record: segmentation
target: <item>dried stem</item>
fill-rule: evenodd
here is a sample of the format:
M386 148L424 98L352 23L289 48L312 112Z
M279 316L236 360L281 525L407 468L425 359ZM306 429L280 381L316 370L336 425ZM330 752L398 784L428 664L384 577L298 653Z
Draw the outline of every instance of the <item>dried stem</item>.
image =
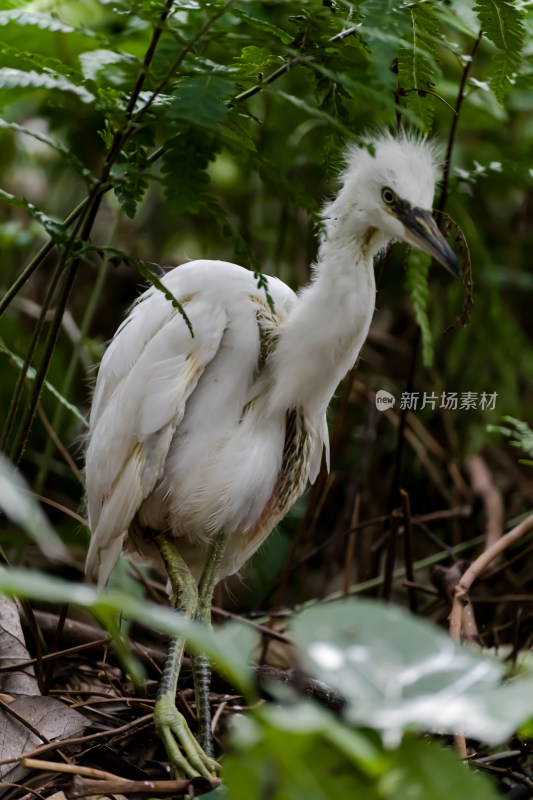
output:
M456 586L453 600L452 609L449 619L450 625L450 634L456 641L460 639L464 608L468 598L468 593L473 583L490 564L498 556L508 547L523 536L527 531L533 528L533 514L530 515L483 552L467 569Z

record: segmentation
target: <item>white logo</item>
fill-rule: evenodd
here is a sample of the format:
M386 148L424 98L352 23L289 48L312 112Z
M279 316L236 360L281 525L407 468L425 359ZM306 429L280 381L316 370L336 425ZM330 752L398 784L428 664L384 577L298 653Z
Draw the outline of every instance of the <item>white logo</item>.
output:
M376 406L379 411L384 411L388 409L393 407L395 403L395 397L387 391L383 390L378 390L376 394L375 399Z

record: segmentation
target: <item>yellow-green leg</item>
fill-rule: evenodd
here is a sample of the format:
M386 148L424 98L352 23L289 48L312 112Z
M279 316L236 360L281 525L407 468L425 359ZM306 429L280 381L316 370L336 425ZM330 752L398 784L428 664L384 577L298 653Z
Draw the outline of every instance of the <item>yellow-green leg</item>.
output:
M174 769L177 777L194 777L200 775L209 778L214 777L218 766L215 760L206 754L191 732L183 715L177 710L175 702L177 685L184 647L184 640L180 637L176 637L171 640L168 653L160 683L154 710L154 723L163 742L170 762ZM195 580L172 539L164 534L158 534L157 541L166 565L173 593L172 600L173 606L192 620L196 615L199 602L199 597Z
M209 661L205 654L197 654L193 659L193 673L197 708L198 736L200 744L204 752L211 758L214 754L213 738L211 728L211 716L209 699L210 687L211 669ZM211 626L211 610L213 594L222 560L228 540L228 535L220 533L214 542L203 572L198 588L198 602L195 618L207 626Z

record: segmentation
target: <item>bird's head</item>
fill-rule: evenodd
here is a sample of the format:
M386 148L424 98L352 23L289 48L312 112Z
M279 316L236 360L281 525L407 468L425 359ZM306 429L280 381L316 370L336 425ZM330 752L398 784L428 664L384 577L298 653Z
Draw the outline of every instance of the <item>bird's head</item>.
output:
M461 276L461 269L453 252L436 225L431 210L439 169L439 160L434 145L426 139L416 135L404 134L395 137L386 132L367 139L363 144L348 151L345 169L342 176L343 187L338 197L326 211L330 215L342 207L343 226L348 227L352 224L360 236L361 229L379 232L380 245L392 240L400 240L426 252L455 275Z

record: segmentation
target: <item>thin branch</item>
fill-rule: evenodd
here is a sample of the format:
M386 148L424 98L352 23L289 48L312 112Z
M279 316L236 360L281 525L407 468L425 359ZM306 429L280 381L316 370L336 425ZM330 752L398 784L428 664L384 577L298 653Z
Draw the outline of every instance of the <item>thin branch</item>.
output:
M385 569L382 590L382 596L384 600L389 601L392 589L394 570L394 566L396 558L396 549L401 517L401 513L398 509L394 509L390 517L390 526L387 535L387 546L385 562Z
M441 102L456 116L458 115L458 111L444 98L436 92L432 90L424 88L425 89L421 89L417 87L406 89L402 89L398 91L399 96L404 96L414 91L421 95L429 94L437 99Z
M505 549L518 540L529 530L533 527L533 514L531 514L491 546L485 549L477 559L470 565L461 578L456 587L453 600L452 609L449 618L450 634L456 641L460 639L464 605L468 602L468 593L473 583L491 563L496 557L502 553Z
M258 93L266 86L272 83L295 66L300 63L300 59L296 57L289 59L275 71L265 78L259 83L247 90L234 97L230 105L244 101Z
M481 28L474 44L469 57L466 61L463 71L456 101L455 106L455 112L450 129L447 148L440 196L436 209L441 212L443 211L447 201L452 152L455 142L455 138L460 112L465 95L465 90L467 79L474 61L475 56L483 35Z
M27 755L26 758L34 757L43 753L58 749L62 747L79 744L85 744L91 742L113 737L123 732L129 732L135 728L153 726L153 712L137 719L129 722L117 728L107 730L80 737L72 737L67 740L57 741L52 741L37 748ZM20 762L20 756L0 760L0 766L7 764Z
M401 504L403 520L404 552L404 560L406 572L407 582L414 583L413 554L413 537L412 522L410 498L408 493L403 489L400 490L401 498ZM407 585L409 606L412 613L416 613L418 608L416 592L412 586Z
M482 501L485 509L486 517L485 531L487 548L500 539L503 534L504 520L504 506L501 493L495 485L490 471L484 459L478 454L473 454L468 460L466 466L469 473L472 490Z

